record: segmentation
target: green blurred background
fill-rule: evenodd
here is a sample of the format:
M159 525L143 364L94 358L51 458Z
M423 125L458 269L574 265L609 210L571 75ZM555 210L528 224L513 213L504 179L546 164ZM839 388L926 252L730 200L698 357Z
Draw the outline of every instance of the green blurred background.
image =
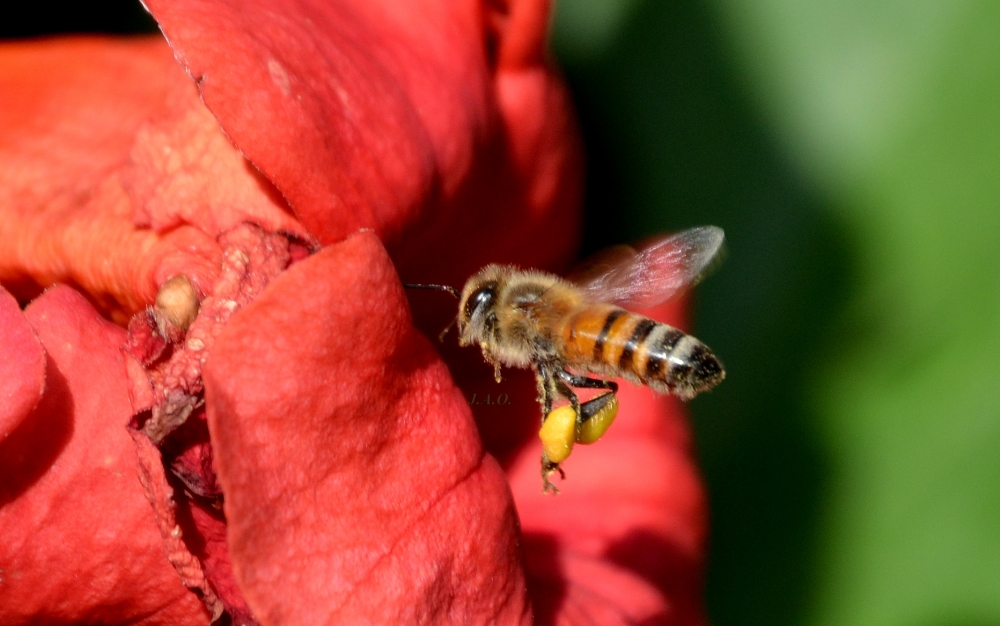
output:
M725 360L730 376L720 388L692 403L700 461L709 487L713 519L707 600L714 625L854 625L983 626L1000 623L1000 218L1000 2L894 0L561 0L554 23L554 47L577 99L589 153L587 248L705 223L722 225L730 238L728 262L698 289L696 331ZM154 28L134 0L40 3L0 11L0 38L66 31L129 32Z
M729 246L727 263L698 289L696 331L725 361L729 375L723 386L692 403L700 462L709 487L713 521L707 599L713 624L975 626L1000 623L1000 51L1000 3L959 1L631 0L561 0L555 21L554 48L575 93L589 148L588 247L708 222L726 228Z

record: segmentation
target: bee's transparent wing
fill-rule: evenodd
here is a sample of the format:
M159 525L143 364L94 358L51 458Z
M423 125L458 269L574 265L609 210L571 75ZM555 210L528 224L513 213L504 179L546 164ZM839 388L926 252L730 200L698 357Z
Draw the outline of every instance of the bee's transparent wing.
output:
M724 231L714 225L694 228L672 235L659 238L637 249L626 246L616 246L599 252L585 260L568 278L578 286L590 300L598 302L612 302L634 308L647 308L666 301L686 287L695 284L719 263L722 256Z

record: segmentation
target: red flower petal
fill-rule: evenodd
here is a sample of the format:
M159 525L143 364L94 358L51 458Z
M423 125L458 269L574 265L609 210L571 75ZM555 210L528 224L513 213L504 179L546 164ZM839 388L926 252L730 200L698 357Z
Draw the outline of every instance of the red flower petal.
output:
M363 232L292 267L234 318L220 337L205 370L209 422L220 478L225 492L230 541L239 583L256 615L266 623L430 623L529 620L517 543L517 523L504 477L496 463L483 456L466 403L425 338L412 328L393 266L376 237Z
M45 384L45 357L41 346L12 296L0 286L0 354L5 355L0 362L0 446L32 411L41 399Z
M267 178L259 175L226 140L160 44L77 41L0 48L0 93L27 94L25 106L0 107L0 166L0 243L0 277L23 297L56 280L74 281L119 321L150 303L165 279L182 272L202 296L222 298L227 276L221 241L244 232L243 220L262 226L265 241L275 230L335 243L362 226L374 227L406 279L458 283L486 260L552 267L564 263L576 241L580 157L566 94L543 55L547 3L533 0L491 3L428 0L418 5L355 0L336 3L202 2L152 0L152 9L226 133ZM527 619L523 575L510 499L496 465L482 454L467 408L432 351L412 330L391 264L371 235L359 235L286 271L228 323L208 319L225 308L206 306L193 327L200 342L222 331L205 372L213 443L189 438L169 461L210 493L215 453L229 517L228 532L239 590L231 586L221 521L199 505L188 509L183 536L203 542L167 544L175 561L191 557L222 597L244 595L260 618L306 620L384 615L386 619ZM576 495L538 501L537 426L534 384L527 373L510 373L513 406L478 414L490 446L509 467L524 520L533 593L541 619L652 620L697 624L705 508L678 406L624 394L620 422L597 448L578 451L567 466ZM138 319L128 362L136 408L155 408L164 381L186 394L197 427L200 361L179 344L158 345L149 319ZM471 350L453 362L466 390L497 389L480 356ZM274 274L252 269L235 275L255 295ZM117 510L120 493L94 489L104 517ZM101 384L75 386L72 401L91 404ZM57 615L98 610L80 600ZM150 490L157 503L171 500L169 489ZM303 256L285 241L287 262ZM24 510L3 508L12 525ZM23 481L33 476L27 466L15 468ZM143 384L149 364L155 385ZM61 566L71 555L50 555Z
M33 43L4 44L0 49L0 94L17 94L17 98L3 98L0 115L0 205L5 208L0 228L0 280L20 298L28 299L47 285L62 281L77 284L121 322L152 302L161 284L176 274L184 273L204 292L216 280L221 252L213 236L244 221L306 237L304 231L285 211L282 199L242 158L201 103L195 89L161 40L62 39Z
M544 39L548 21L547 3L533 0L498 3L446 0L399 3L393 0L304 1L293 8L268 0L235 3L151 0L147 3L181 60L198 83L205 102L243 153L273 181L311 233L325 243L337 241L361 227L374 228L398 261L413 274L430 267L450 273L436 280L462 280L486 261L516 260L539 267L562 263L576 243L580 181L579 147L566 92L554 71L543 62ZM545 234L546 245L529 244Z
M182 586L175 572L164 559L161 539L135 476L135 449L123 427L131 412L119 348L126 331L103 320L81 295L66 287L56 287L37 299L24 313L47 352L45 393L35 409L0 446L0 525L4 535L0 547L0 621L6 624L37 623L119 623L204 624L207 617L196 598Z

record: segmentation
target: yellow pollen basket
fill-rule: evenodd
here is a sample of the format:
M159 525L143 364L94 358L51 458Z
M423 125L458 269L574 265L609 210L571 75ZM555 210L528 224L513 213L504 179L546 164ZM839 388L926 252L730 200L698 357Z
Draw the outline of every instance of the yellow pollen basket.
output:
M567 405L553 410L546 418L539 432L539 436L542 441L544 453L549 461L559 464L571 454L576 437L577 419L576 413L571 406Z
M576 442L587 445L596 442L605 434L617 415L619 406L617 395L611 394L611 396L604 405L588 419L581 424L575 438ZM605 396L600 396L589 402L603 398Z
M586 407L603 403L590 417L581 423L577 422L577 414L570 405L562 406L552 411L546 418L539 432L546 458L553 463L561 463L569 457L576 442L587 445L597 441L605 434L617 415L619 404L615 394L606 394L590 401L584 405L584 413L587 413Z

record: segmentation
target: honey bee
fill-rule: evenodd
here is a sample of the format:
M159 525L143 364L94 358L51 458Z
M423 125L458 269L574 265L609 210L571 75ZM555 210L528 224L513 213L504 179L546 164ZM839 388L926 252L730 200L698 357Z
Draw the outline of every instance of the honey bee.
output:
M718 227L698 227L658 239L638 250L621 246L599 253L566 279L553 274L506 265L488 265L469 278L461 291L441 285L411 285L407 286L447 290L459 298L457 321L460 346L478 345L500 382L500 366L531 368L536 376L543 415L543 451L542 462L543 491L558 492L548 479L571 452L573 442L592 443L604 433L617 412L617 383L610 379L621 378L688 400L718 384L726 376L722 363L704 343L680 330L627 310L655 306L698 281L719 254L725 235ZM605 390L582 405L573 388ZM552 411L557 399L568 401L568 405Z

